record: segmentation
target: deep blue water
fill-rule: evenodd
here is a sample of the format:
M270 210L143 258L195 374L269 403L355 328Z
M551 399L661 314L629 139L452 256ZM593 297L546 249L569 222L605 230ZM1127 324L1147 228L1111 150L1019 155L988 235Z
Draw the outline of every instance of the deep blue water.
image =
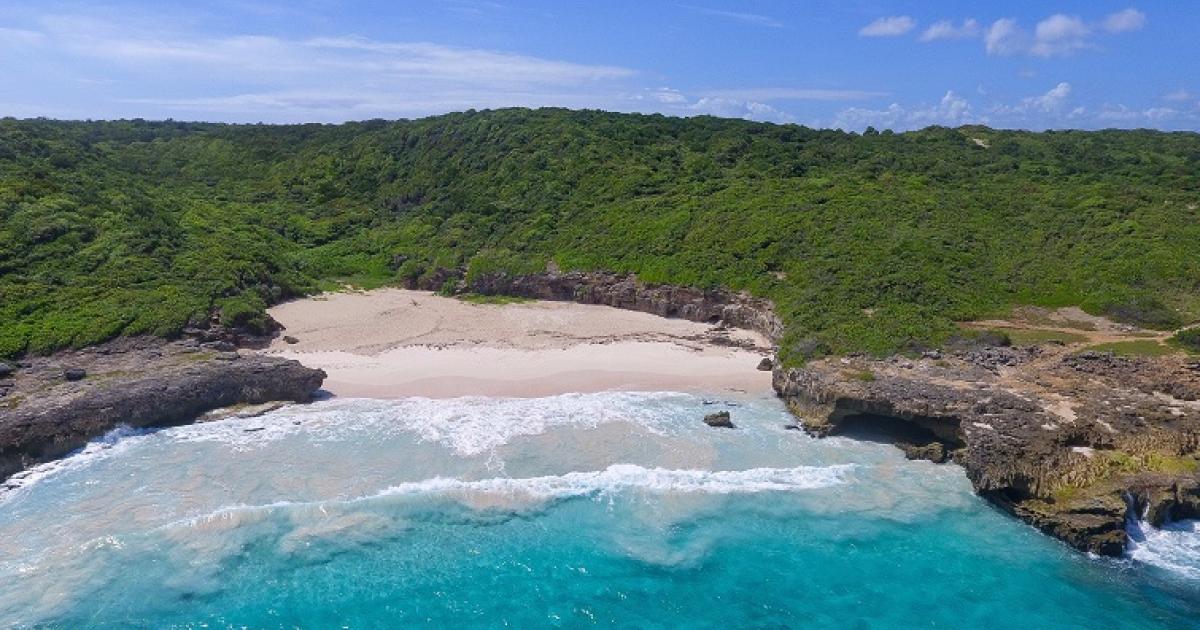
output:
M111 437L75 457L37 470L24 486L0 498L0 622L7 626L94 627L734 627L1200 628L1200 536L1193 523L1147 533L1133 559L1111 560L1082 556L998 512L974 496L960 468L907 461L893 448L838 439L818 440L783 428L788 416L775 399L730 400L736 430L709 429L698 420L717 407L691 395L610 393L537 399L333 400L255 418Z

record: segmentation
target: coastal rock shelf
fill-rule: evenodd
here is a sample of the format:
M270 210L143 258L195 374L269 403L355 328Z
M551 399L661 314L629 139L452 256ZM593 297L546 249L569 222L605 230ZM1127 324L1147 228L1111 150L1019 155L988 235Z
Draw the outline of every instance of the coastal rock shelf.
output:
M122 424L135 428L170 426L192 422L201 414L216 408L273 401L307 402L325 379L324 371L307 368L296 361L220 350L191 340L171 343L149 338L126 338L83 350L27 359L2 383L6 394L0 398L0 480L29 467L63 456ZM72 382L64 375L79 369L87 376Z
M753 297L747 293L716 289L707 290L691 287L645 283L638 280L634 275L603 272L548 272L521 276L501 273L483 274L470 280L459 280L461 290L487 295L502 295L544 300L565 301L606 306L707 323L719 323L758 332L776 342L783 334L783 325L768 300ZM437 290L446 280L461 277L461 272L446 272L434 276L418 289Z
M1171 519L1200 518L1200 478L1196 475L1200 446L1200 362L1183 357L1129 358L1094 352L1075 353L1053 345L1036 347L994 348L919 359L844 358L815 361L799 369L775 369L774 386L807 430L819 436L842 435L889 442L902 447L910 458L957 462L964 467L977 492L1002 508L1080 550L1116 557L1125 549L1127 519L1145 519L1155 525Z

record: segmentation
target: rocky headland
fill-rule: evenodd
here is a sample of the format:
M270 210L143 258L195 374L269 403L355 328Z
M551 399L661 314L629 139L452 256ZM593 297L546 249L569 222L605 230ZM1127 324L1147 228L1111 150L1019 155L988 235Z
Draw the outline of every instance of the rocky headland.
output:
M213 333L211 342L193 338L172 342L147 337L118 339L98 346L6 363L0 374L0 479L5 479L33 465L59 458L121 425L139 428L187 424L212 409L277 401L307 402L320 386L325 374L290 360L238 352L232 343Z
M961 464L977 492L1007 511L1080 550L1114 556L1125 550L1127 519L1145 519L1157 526L1171 519L1200 518L1200 478L1196 473L1200 450L1200 361L1183 357L1124 357L1051 345L979 348L959 353L928 353L920 358L829 358L794 369L776 368L773 385L806 430L818 436L843 435L897 444L911 458Z
M1089 342L1137 339L1145 332L1090 317L1074 308L1036 314L1044 325L1100 329L1076 343L1047 340L1017 347L976 342L956 351L930 351L917 356L825 358L795 369L773 364L773 387L797 417L798 426L817 436L841 435L895 444L911 458L960 464L978 493L1006 511L1082 551L1115 557L1125 550L1127 522L1144 519L1157 526L1172 519L1200 518L1200 360L1179 354L1159 357L1126 357L1086 350ZM460 291L599 304L756 330L778 343L784 327L769 302L743 293L649 284L625 274L548 272L523 276L490 274L468 280L451 272L436 281L456 280ZM990 321L988 327L1014 326L1012 322Z

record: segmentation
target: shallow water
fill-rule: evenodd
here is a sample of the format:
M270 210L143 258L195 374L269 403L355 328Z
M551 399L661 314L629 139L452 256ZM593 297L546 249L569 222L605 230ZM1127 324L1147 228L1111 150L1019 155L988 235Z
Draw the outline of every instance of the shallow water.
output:
M907 461L893 448L838 439L818 440L784 428L788 414L775 399L741 399L706 405L701 397L666 393L607 393L534 399L336 400L280 410L264 417L110 436L74 457L30 472L22 486L0 497L0 625L68 627L607 626L634 627L1197 627L1200 616L1200 533L1193 522L1143 530L1126 561L1083 557L998 512L974 496L960 468ZM730 408L738 430L710 429L698 421L702 413Z

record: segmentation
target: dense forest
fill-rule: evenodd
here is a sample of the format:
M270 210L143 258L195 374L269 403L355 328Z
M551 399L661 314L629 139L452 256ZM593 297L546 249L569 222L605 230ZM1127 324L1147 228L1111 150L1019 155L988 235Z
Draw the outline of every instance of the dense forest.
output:
M645 281L743 289L775 300L788 326L784 354L883 352L942 342L957 329L954 322L999 313L1015 304L1072 305L1152 327L1174 327L1200 316L1200 134L1135 131L1029 133L970 127L859 134L704 117L682 118L583 111L515 109L454 114L410 121L278 126L131 121L99 122L0 119L0 357L92 344L122 334L176 335L188 322L217 312L228 322L255 326L270 303L346 283L376 286L434 274L440 269L539 271L552 259L562 269L632 271Z

